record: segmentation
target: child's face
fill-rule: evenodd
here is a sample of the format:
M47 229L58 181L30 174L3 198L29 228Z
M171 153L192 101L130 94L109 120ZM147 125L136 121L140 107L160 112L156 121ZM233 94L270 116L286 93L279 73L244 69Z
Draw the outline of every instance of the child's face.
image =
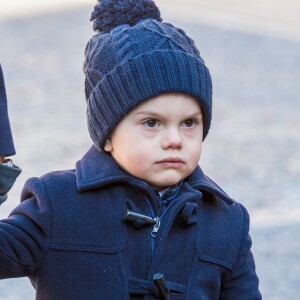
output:
M121 167L134 176L147 182L160 190L170 186L174 185L191 174L199 162L202 146L203 126L201 108L194 98L187 95L176 93L169 93L155 97L143 103L130 112L118 125L113 132L111 138L107 140L104 149L111 154Z

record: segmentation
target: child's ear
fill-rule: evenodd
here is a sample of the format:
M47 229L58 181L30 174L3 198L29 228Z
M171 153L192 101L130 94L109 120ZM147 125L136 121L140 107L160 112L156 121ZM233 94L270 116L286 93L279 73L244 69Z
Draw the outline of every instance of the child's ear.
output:
M112 144L110 136L109 138L107 138L105 142L104 149L106 152L111 152L113 149Z

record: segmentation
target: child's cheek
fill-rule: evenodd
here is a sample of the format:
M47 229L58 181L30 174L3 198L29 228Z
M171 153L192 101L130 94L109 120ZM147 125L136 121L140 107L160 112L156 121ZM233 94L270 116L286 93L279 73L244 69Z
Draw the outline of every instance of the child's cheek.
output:
M149 139L156 137L159 133L159 129L157 128L151 128L143 126L142 125L139 129L139 134L142 138Z

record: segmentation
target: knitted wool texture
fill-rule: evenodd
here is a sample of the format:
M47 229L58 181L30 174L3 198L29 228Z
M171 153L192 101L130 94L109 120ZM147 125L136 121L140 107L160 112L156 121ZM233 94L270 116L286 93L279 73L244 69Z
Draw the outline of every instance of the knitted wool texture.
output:
M207 135L210 127L212 111L212 87L211 76L192 39L188 37L184 31L168 23L161 22L160 17L155 19L149 18L143 19L143 15L134 25L122 24L112 28L103 26L107 31L98 33L91 38L86 46L85 55L84 72L86 76L85 81L85 90L87 102L87 112L88 126L91 137L97 147L102 150L106 140L121 120L134 108L139 104L163 93L175 92L187 94L198 100L201 106L203 117L203 140ZM131 20L127 15L127 23ZM94 28L97 20L95 19Z

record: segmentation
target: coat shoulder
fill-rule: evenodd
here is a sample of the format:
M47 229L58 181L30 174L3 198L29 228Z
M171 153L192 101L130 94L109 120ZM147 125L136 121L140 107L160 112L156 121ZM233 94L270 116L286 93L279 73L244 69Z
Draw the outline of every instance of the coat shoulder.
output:
M199 258L206 261L210 261L222 265L232 271L236 264L242 250L245 238L247 240L249 229L249 216L245 207L241 204L235 201L231 203L226 202L217 196L209 194L204 194L203 207L199 217L197 233L197 250Z
M74 174L74 170L65 170L63 171L56 171L50 172L40 177L34 177L30 178L26 181L22 191L21 198L21 202L29 198L33 197L45 205L48 205L55 200L56 195L61 195L68 192L70 190L76 190L76 178Z

